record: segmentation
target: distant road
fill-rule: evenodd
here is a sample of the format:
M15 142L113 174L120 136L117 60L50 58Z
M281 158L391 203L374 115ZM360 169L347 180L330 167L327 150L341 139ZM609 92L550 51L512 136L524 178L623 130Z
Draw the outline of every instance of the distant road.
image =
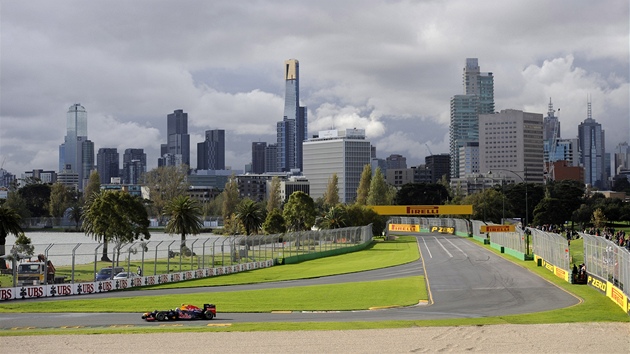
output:
M425 234L417 236L424 264L420 261L394 267L356 273L302 280L231 286L154 290L144 291L141 295L180 294L206 292L210 294L216 292L250 290L379 280L420 275L426 275L432 302L409 307L376 310L317 313L304 312L282 313L222 313L218 303L218 315L213 324L245 322L357 321L412 320L483 317L537 312L566 307L579 303L579 299L560 288L519 266L496 255L470 240L456 236L439 234ZM120 313L20 314L0 314L0 328L30 327L95 326L131 325L136 326L157 326L157 323L147 323L140 318L141 313ZM136 292L114 292L73 297L67 299L130 297ZM186 326L207 326L207 321L177 322ZM45 298L26 301L51 301Z

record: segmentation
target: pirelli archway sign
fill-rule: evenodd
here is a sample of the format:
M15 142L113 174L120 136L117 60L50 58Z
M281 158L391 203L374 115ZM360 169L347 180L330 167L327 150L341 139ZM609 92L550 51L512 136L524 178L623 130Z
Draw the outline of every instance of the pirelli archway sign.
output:
M380 215L393 215L422 216L454 215L471 215L473 211L472 205L401 205L394 206L391 205L387 206L370 206L374 211Z

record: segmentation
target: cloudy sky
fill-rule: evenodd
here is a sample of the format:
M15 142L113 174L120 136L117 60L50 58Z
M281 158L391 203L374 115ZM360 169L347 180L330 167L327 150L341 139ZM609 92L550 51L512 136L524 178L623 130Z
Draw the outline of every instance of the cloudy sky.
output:
M121 155L125 148L145 148L150 169L156 167L160 144L166 141L166 115L179 108L189 113L192 168L196 167L196 146L207 129L226 130L226 164L241 170L251 159L251 141L275 142L275 125L282 117L284 95L283 62L291 57L300 60L301 104L308 106L309 134L332 128L363 128L382 159L394 153L405 155L410 166L424 163L426 154L448 153L449 99L462 91L462 71L466 57L478 57L481 70L495 75L495 109L510 108L545 114L550 97L559 112L562 138L577 137L577 125L586 118L587 96L591 96L593 117L604 126L608 151L629 139L629 1L611 0L483 0L385 1L381 0L329 1L172 1L142 0L126 1L10 0L0 3L0 158L5 169L18 176L32 169L57 170L59 147L66 133L67 107L79 102L88 110L88 136L98 148L116 147Z

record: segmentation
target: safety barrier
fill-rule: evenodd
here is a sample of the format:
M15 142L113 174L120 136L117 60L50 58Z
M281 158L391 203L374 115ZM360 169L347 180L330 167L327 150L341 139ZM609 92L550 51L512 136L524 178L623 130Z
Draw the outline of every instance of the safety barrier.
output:
M601 292L627 312L630 311L630 252L626 249L617 245L613 242L602 237L579 232L584 241L584 260L588 276L587 279L588 284Z
M138 276L124 279L89 282L56 284L2 288L0 290L0 300L9 300L48 297L63 297L67 296L100 293L136 287L161 284L217 276L262 268L270 267L274 265L274 260L268 260L260 262L251 262L235 265L212 268L198 269L189 271L155 275L151 276Z

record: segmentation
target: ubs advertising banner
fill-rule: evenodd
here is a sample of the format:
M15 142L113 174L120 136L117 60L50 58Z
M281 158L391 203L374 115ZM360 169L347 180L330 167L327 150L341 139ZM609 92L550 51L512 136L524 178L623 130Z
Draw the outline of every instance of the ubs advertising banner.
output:
M60 297L98 293L120 290L129 288L168 283L200 278L209 277L274 266L274 260L265 260L267 261L252 262L229 266L213 268L209 268L173 273L106 281L43 285L37 286L29 286L6 288L0 288L0 301L47 297Z

